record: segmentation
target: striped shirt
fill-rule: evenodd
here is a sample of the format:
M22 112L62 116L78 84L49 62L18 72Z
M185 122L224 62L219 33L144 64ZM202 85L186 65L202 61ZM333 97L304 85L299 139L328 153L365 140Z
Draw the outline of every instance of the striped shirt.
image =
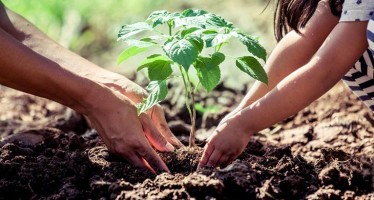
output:
M367 106L374 112L374 69L373 65L374 61L373 57L374 53L374 0L345 0L342 11L340 22L355 21L369 21L367 31L367 35L369 46L369 48L361 57L350 70L343 78L344 81L348 86L364 103Z

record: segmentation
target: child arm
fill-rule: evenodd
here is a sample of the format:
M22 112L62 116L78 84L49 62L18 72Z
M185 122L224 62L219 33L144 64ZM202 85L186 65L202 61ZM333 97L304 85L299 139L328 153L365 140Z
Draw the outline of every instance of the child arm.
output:
M279 82L292 72L307 63L317 51L332 30L338 22L339 18L333 15L331 12L328 2L320 1L314 14L304 28L300 29L300 34L296 33L296 31L290 31L276 46L269 57L265 67L269 80L268 86L258 81L253 85L236 110L239 110L244 108L263 96L276 86Z
M227 121L219 125L211 137L205 148L203 156L200 162L200 166L215 166L229 163L239 155L244 149L253 133L257 132L297 112L308 105L326 92L336 84L341 78L353 65L368 47L366 35L367 21L365 22L343 22L338 24L329 35L312 59L306 64L290 74L276 85L270 92L247 107L231 116Z

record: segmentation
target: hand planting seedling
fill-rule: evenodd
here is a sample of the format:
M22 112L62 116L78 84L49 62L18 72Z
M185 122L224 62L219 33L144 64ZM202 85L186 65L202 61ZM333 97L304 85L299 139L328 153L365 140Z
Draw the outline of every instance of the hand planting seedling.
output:
M195 146L195 126L196 118L195 95L200 85L205 88L207 92L211 92L219 82L221 77L220 65L224 62L226 58L233 58L238 68L255 79L267 84L268 79L261 63L265 62L266 58L266 51L255 38L244 34L230 22L219 16L202 10L188 9L180 13L179 12L171 13L167 11L156 11L151 14L146 21L122 26L118 35L118 39L123 41L129 46L119 56L117 62L120 63L133 56L148 50L152 47L158 48L160 53L150 55L141 62L137 70L147 69L150 82L146 88L150 95L141 103L137 105L139 114L146 111L166 98L167 94L167 81L173 78L179 77L183 80L185 92L185 101L191 120L191 129L189 141L190 146ZM246 56L236 57L229 56L221 53L221 48L228 43L233 38L239 40L247 49L250 54ZM198 83L194 84L191 80L190 70L191 66L197 71ZM146 31L150 32L151 35L140 39L134 39L134 35ZM166 27L166 33L162 33L160 25Z

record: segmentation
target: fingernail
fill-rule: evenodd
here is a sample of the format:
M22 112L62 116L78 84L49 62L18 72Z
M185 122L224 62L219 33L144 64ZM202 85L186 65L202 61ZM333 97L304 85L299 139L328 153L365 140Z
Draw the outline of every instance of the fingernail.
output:
M169 151L174 151L175 149L173 145L171 145L168 141L165 146L166 150Z
M176 138L175 137L171 138L171 139L175 145L178 145L178 147L182 147L184 145Z
M157 169L155 173L157 175L164 173L170 173L170 170L168 168L164 169L166 168L162 169Z

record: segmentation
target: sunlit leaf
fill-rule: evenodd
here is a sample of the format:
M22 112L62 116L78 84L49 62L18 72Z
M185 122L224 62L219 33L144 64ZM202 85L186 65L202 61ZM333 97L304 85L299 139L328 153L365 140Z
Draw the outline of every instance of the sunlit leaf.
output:
M197 72L198 77L203 87L209 92L211 91L216 87L220 80L221 74L219 66L224 60L224 55L221 53L216 52L218 53L213 54L212 57L199 57L197 60L195 65L194 65Z
M197 32L195 31L202 30L198 27L189 27L191 28L183 29L181 32L181 37L184 38L188 36L192 33Z
M192 35L191 35L186 38L186 39L194 45L196 45L194 46L198 49L199 53L203 50L204 46L204 42L200 37Z
M149 49L147 48L149 47L142 47L132 46L128 48L121 53L117 59L117 63L119 64L131 57L143 52Z
M118 36L118 40L124 40L132 36L141 32L149 30L153 30L151 26L148 24L144 22L140 22L138 23L137 23L129 25L123 25L120 30Z
M175 27L187 26L190 27L200 27L205 28L206 26L206 17L204 16L193 16L191 17L177 18L174 20L175 24Z
M168 90L167 89L167 85L166 80L161 80L163 81L151 81L146 88L149 93L149 95L145 100L144 98L143 102L137 105L138 113L139 115L144 112L145 112L166 98Z
M187 72L189 68L192 63L194 63L199 53L198 47L197 47L192 43L186 39L183 39L179 40L173 40L169 42L165 43L164 50L170 59L184 67Z
M243 56L245 57L241 57L236 60L236 66L241 70L249 75L255 79L260 81L266 84L268 83L268 78L266 73L264 69L257 59L255 57L249 56Z
M210 26L221 27L225 27L229 29L233 29L234 28L232 23L226 20L220 16L213 14L207 14L206 17L206 23Z
M171 67L172 61L168 58L164 56L157 54L156 54L147 58L143 61L138 69L139 70L146 68L148 69L148 76L150 80L164 80L169 77L172 73L172 69Z
M128 46L134 46L142 48L145 47L150 47L156 45L156 43L147 41L139 40L132 39L128 39L124 41Z
M255 56L265 61L266 61L266 56L267 54L265 48L260 45L258 41L252 38L241 33L240 33L238 34L237 35L238 39L246 46L248 51Z
M180 16L180 13L171 13L165 10L160 10L162 11L155 11L152 13L150 15L147 19L146 21L152 23L152 27L154 28L158 26L159 25L167 23L173 23L172 21Z
M218 113L221 109L222 108L218 105L209 105L205 107L200 103L196 103L195 106L196 111L197 111L202 114L207 113Z
M162 11L155 11L152 13L150 15L147 19L146 21L151 22L152 22L152 27L154 28L159 25L162 24L166 23L167 21L171 19L170 16L171 13L165 10L160 10Z
M204 15L208 13L208 12L204 10L194 9L187 9L182 12L182 16L187 17L191 17Z
M227 42L232 36L231 34L213 33L211 34L207 34L203 37L206 43L206 46L209 47L214 47L222 44Z

